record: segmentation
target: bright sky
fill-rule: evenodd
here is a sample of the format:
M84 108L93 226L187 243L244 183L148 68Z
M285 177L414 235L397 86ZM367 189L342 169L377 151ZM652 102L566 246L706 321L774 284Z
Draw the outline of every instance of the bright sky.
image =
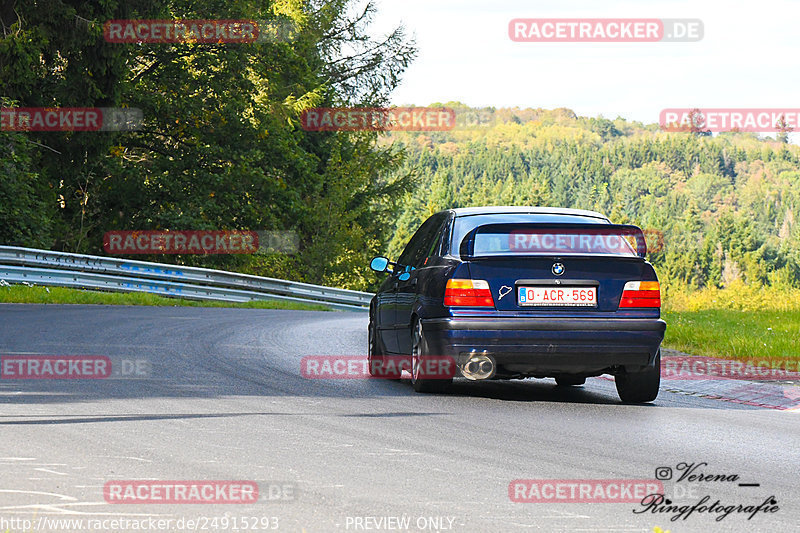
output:
M374 30L384 32L401 21L416 38L420 56L407 71L403 82L394 95L393 103L424 105L434 102L461 101L471 106L571 108L580 115L657 122L662 108L800 108L798 99L800 43L796 38L800 16L800 2L789 0L602 1L598 0L375 0L379 11ZM516 43L508 37L508 23L513 18L700 18L704 24L704 39L698 42L634 43Z

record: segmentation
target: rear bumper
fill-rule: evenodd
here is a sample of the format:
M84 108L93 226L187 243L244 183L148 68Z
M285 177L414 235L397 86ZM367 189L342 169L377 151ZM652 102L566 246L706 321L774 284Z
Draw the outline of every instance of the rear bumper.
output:
M579 319L569 318L550 318L452 317L422 320L423 328L430 353L454 357L460 366L473 352L484 352L493 357L497 365L509 373L549 376L565 373L599 374L624 367L631 372L653 364L657 352L664 337L666 324L662 319L604 318Z

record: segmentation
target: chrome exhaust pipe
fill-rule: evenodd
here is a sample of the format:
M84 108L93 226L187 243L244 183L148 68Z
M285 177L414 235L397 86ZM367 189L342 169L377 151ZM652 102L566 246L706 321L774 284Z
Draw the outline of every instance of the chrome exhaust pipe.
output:
M466 362L460 368L462 375L469 380L473 381L490 379L495 373L495 363L493 358L486 352L475 352L470 354Z

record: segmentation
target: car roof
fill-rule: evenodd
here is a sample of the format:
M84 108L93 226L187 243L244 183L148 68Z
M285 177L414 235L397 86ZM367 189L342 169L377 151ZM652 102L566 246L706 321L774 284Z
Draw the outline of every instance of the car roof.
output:
M492 214L544 214L557 215L580 216L603 219L605 221L610 221L606 216L598 212L586 210L555 207L506 206L484 206L480 207L456 208L447 211L453 212L456 217L461 217Z

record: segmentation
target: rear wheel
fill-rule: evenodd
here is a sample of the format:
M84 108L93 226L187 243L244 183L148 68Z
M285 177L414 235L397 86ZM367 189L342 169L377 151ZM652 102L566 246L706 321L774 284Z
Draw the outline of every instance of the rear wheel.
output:
M660 349L656 356L654 367L649 367L640 372L622 374L615 376L615 382L618 393L622 401L626 403L642 403L654 401L657 396L659 391L661 367L660 362Z
M555 378L556 384L559 386L575 386L584 385L586 380L585 376L569 375L560 375Z
M445 392L452 385L452 377L446 378L441 376L425 377L425 369L430 367L426 363L430 357L421 322L416 318L412 328L412 333L413 337L412 342L411 382L415 391L423 393Z
M385 359L385 355L381 349L379 340L377 336L377 328L374 323L370 320L368 331L368 371L372 377L390 379L400 379L402 373L396 369L400 367L387 365Z

